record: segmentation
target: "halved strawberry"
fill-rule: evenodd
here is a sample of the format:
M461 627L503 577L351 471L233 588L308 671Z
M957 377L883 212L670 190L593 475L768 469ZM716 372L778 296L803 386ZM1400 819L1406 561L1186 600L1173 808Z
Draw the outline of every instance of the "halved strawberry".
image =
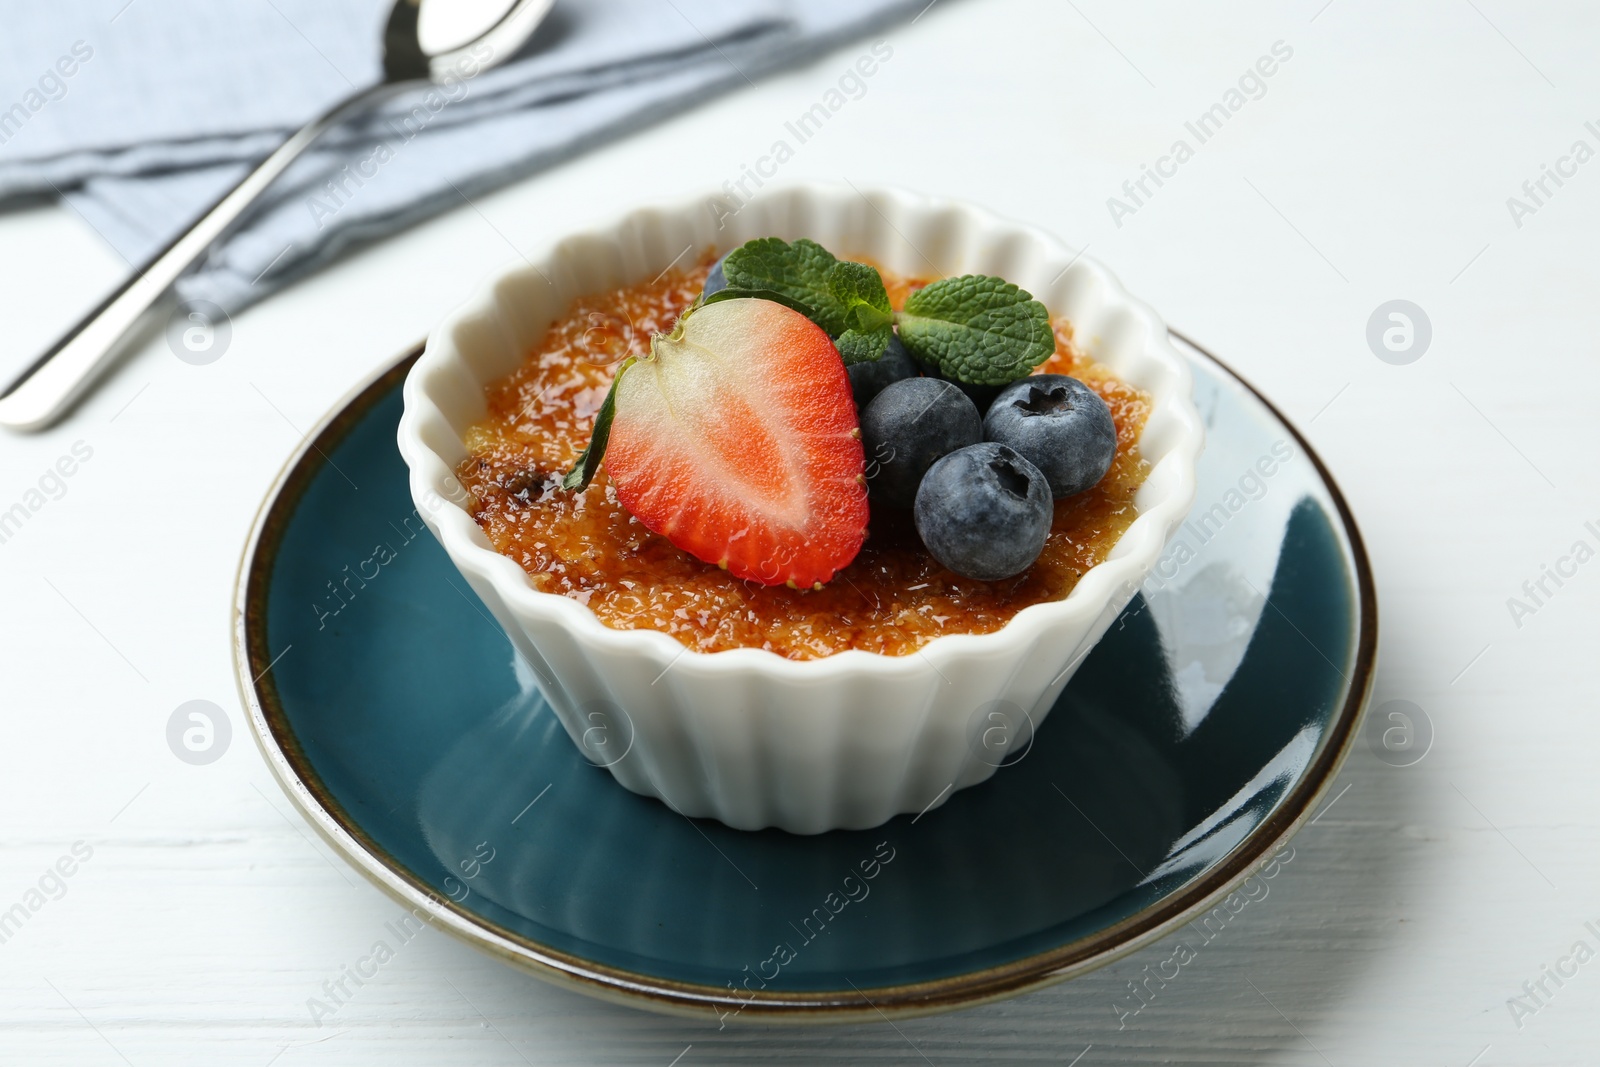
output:
M825 582L855 557L865 537L868 514L863 452L848 374L834 345L823 330L797 311L764 299L731 299L694 308L667 334L653 338L651 355L623 369L615 386L609 437L597 420L596 442L620 502L645 526L701 560L726 567L737 578L809 588Z

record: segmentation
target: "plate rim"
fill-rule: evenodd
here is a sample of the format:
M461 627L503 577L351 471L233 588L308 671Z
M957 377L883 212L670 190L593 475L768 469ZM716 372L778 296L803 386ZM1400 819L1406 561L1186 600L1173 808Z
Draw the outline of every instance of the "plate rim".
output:
M320 465L309 457L326 455L393 384L397 386L425 346L420 342L349 389L299 442L275 477L254 517L235 576L232 637L235 682L255 741L275 780L294 806L335 852L391 898L464 942L543 980L602 1000L661 1013L738 1022L839 1023L929 1015L993 1002L1089 973L1156 942L1212 908L1268 863L1309 819L1354 748L1374 684L1378 633L1378 612L1374 578L1362 536L1342 491L1316 451L1282 411L1233 368L1182 332L1169 328L1171 337L1204 357L1261 403L1289 431L1324 483L1349 543L1354 569L1357 619L1356 652L1347 694L1300 780L1265 819L1211 869L1184 888L1089 936L1005 963L931 980L845 991L745 992L648 975L595 961L535 942L500 926L437 894L371 838L326 789L287 724L273 678L266 640L266 583L287 521Z

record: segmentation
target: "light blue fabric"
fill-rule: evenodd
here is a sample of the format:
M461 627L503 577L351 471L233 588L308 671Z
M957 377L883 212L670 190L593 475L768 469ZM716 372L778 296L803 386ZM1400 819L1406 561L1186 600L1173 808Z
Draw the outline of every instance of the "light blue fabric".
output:
M179 285L180 294L239 310L358 242L378 238L612 137L923 8L927 0L562 0L518 60L447 87L414 91L333 132L286 173L240 227ZM0 0L0 200L37 194L62 196L131 264L143 263L295 128L380 75L380 37L390 0L78 0L63 4Z

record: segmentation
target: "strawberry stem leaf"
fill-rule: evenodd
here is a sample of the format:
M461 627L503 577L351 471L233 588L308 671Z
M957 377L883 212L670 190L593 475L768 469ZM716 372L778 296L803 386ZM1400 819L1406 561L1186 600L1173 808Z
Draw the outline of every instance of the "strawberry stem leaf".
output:
M586 490L601 466L615 413L615 398L618 384L627 370L637 359L630 357L619 368L596 416L590 441L561 482L563 489L582 491Z

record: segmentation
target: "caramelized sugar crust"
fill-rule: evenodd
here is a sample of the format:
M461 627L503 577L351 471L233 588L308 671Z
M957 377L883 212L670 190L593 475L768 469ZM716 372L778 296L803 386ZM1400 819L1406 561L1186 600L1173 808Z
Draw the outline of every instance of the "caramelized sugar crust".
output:
M584 493L565 492L558 484L588 440L595 415L623 358L647 352L651 334L669 330L679 313L694 300L715 257L708 254L696 267L671 270L653 282L580 298L528 355L523 367L488 388L489 416L468 432L469 457L456 473L478 503L474 516L495 549L522 565L536 589L575 598L613 629L660 629L697 652L759 647L792 659L812 659L851 649L891 655L908 655L940 635L997 631L1023 607L1065 597L1088 569L1100 563L1136 516L1133 497L1148 471L1135 446L1149 411L1149 397L1077 351L1067 321L1055 322L1056 353L1037 370L1072 375L1094 388L1108 403L1118 431L1118 453L1105 479L1086 493L1056 502L1052 531L1036 564L1016 578L991 584L961 577L940 566L922 546L907 515L874 513L867 542L855 560L819 592L749 584L690 556L644 528L620 504L603 470ZM926 281L883 274L895 308Z

